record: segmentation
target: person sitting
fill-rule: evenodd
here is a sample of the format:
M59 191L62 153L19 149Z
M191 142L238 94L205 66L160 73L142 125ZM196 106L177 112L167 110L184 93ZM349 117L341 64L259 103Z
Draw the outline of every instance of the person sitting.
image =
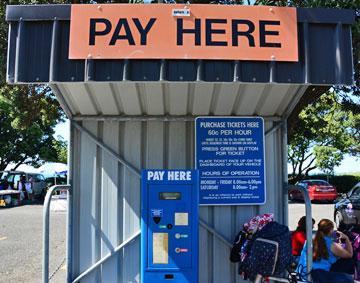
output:
M351 259L353 255L353 249L349 238L341 232L337 232L341 239L343 239L344 247L337 243L336 244L331 236L334 232L334 225L332 221L327 219L322 219L318 225L318 230L313 241L313 265L311 275L314 283L353 283L354 281L353 277L344 270L337 268L336 272L332 271L331 270L332 265L336 263L338 259ZM306 248L307 244L305 243L300 259L298 269L298 273L306 274Z
M302 250L306 240L306 216L304 216L299 219L297 228L296 229L291 235L292 245L292 253L295 258L296 258L300 257ZM313 227L315 223L315 219L312 219L312 227Z

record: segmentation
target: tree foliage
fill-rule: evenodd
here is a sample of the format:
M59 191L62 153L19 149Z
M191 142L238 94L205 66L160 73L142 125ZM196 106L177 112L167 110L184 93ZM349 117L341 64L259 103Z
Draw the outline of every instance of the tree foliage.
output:
M360 130L359 126L360 120L360 114L349 110L344 110L341 103L341 98L334 92L329 92L322 95L319 100L303 109L300 114L297 127L299 130L294 133L292 138L289 142L288 155L292 168L294 179L301 179L302 175L308 175L310 171L319 168L328 173L332 173L335 166L339 166L346 153L355 156L360 156Z
M0 15L1 19L0 24L0 81L0 170L5 169L8 164L12 162L15 163L14 170L22 163L30 163L33 165L38 165L43 161L66 161L63 150L65 141L54 139L54 126L65 118L55 96L47 85L18 85L14 86L6 84L6 69L7 37L8 25L5 21L6 4L22 4L61 3L68 1L38 1L30 0L26 1L2 1L0 4Z

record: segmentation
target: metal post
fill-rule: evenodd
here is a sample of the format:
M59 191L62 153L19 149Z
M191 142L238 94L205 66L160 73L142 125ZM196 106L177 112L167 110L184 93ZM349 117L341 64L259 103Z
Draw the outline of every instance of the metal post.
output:
M307 265L308 281L311 282L311 277L310 273L312 269L313 261L313 251L312 230L312 212L311 201L308 193L306 189L302 187L302 191L304 196L305 207L306 223L306 227L307 247Z
M299 190L302 192L304 199L305 206L306 224L306 236L307 242L306 240L307 246L306 254L307 274L308 272L307 278L308 282L311 282L311 275L310 273L312 269L313 261L313 251L312 230L312 212L311 201L308 192L304 187L293 185L287 187L288 190L293 189Z
M72 122L70 119L70 140L68 146L68 178L67 182L72 187L68 190L67 199L67 227L66 234L67 232L66 241L66 258L67 274L66 279L68 283L70 283L72 279L72 257L73 235L73 218L72 214L73 208L73 175L74 161L73 159L74 155L73 151L74 147L75 130L72 124Z
M281 157L282 165L282 170L283 186L286 188L288 185L288 175L287 164L288 160L287 156L288 152L287 141L287 120L284 120L282 124L281 133L281 139L282 159ZM288 225L288 191L284 189L282 197L283 207L283 224Z
M70 186L68 185L56 185L51 187L50 187L47 193L44 201L43 212L43 267L42 282L44 283L48 283L49 281L49 213L50 207L51 197L54 191L62 189L64 189L68 190Z
M51 194L48 192L45 199L43 210L43 275L42 282L44 283L48 283L49 279L49 205L45 205L45 203L49 203L49 198L51 198Z

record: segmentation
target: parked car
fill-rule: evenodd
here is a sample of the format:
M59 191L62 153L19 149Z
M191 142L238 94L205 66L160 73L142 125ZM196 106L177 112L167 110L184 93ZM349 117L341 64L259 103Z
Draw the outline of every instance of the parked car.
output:
M29 173L18 171L4 171L2 175L2 178L6 178L6 179L12 188L16 190L18 189L18 186L21 176L25 176L26 178L26 182L29 182L31 178L32 180L32 186L33 192L35 197L42 197L46 195L47 187L48 187L44 177L42 174L34 173Z
M334 216L334 220L338 229L346 228L348 226L353 226L351 225L359 226L360 210L360 181L347 193L343 195L339 201L335 203Z
M327 182L328 181L320 180L303 180L299 182L295 185L301 186L307 189L309 194L310 200L313 201L334 201L337 197L337 191L335 187ZM302 200L304 199L302 194L300 190L294 189L289 191L288 196L290 200Z

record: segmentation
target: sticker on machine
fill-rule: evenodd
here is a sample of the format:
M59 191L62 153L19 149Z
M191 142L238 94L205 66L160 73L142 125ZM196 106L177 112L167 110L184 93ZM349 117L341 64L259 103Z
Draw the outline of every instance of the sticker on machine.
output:
M151 209L151 213L152 217L162 217L163 215L163 209Z
M153 233L153 264L168 264L169 261L168 256L168 233Z
M177 212L179 213L175 213L175 226L187 226L189 225L188 220L188 213L181 213Z

